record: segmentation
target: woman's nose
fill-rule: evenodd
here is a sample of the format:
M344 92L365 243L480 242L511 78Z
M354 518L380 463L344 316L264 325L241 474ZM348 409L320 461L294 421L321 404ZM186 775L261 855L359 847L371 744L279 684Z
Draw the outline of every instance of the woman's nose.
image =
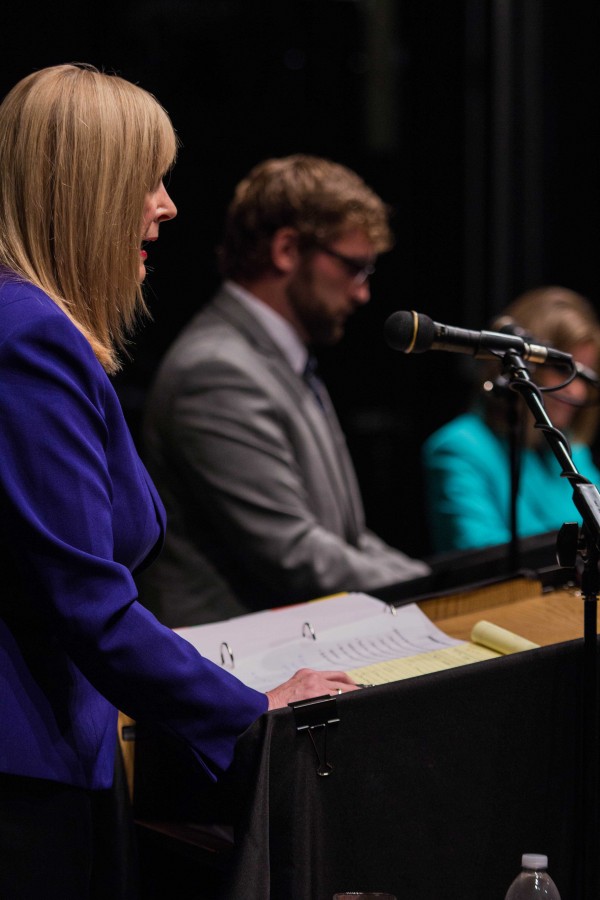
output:
M163 185L158 198L157 209L157 221L161 222L173 219L177 214L177 209L166 189Z

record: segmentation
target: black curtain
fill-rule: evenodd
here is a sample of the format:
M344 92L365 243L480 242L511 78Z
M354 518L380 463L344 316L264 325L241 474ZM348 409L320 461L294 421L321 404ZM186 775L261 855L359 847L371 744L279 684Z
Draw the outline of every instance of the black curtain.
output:
M552 0L465 0L447 5L427 0L205 0L110 0L90 7L68 0L57 7L14 4L3 11L3 58L0 93L33 69L65 61L86 61L117 72L151 90L169 111L183 143L169 186L180 211L176 222L163 227L158 245L152 248L148 298L154 320L139 336L117 385L136 439L145 390L167 345L219 282L214 254L225 208L236 182L261 158L301 151L328 156L357 169L391 206L397 247L381 260L372 283L373 301L355 316L342 343L323 354L321 364L345 428L361 482L369 524L391 542L418 556L430 550L422 499L420 443L432 431L461 410L468 400L471 369L468 359L438 352L407 358L386 348L382 335L383 322L393 310L413 308L439 321L475 328L485 327L493 314L523 289L548 282L578 289L598 304L598 208L598 7L593 0L577 0L567 7Z

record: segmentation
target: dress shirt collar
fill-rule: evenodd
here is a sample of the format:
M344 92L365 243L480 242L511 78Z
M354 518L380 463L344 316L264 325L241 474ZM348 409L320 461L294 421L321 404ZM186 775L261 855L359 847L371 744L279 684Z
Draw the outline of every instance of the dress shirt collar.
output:
M261 300L234 281L226 280L224 286L262 325L271 338L275 342L286 358L294 372L300 375L304 372L308 356L308 350L293 327L282 316Z

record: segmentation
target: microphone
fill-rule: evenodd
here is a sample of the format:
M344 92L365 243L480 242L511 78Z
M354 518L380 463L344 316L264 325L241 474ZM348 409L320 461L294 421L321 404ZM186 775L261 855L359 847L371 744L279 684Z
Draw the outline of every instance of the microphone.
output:
M384 333L386 341L391 348L406 353L420 353L431 349L468 354L480 359L494 359L510 350L514 350L525 360L540 364L546 363L567 365L572 368L573 362L571 355L530 341L521 336L498 332L469 330L445 325L435 322L427 316L413 311L399 311L392 314L385 322Z
M533 340L532 336L513 319L507 316L496 321L499 332L521 337L525 341L530 342ZM600 389L600 377L594 370L578 361L572 360L571 367L575 367L576 375L585 382L596 389Z

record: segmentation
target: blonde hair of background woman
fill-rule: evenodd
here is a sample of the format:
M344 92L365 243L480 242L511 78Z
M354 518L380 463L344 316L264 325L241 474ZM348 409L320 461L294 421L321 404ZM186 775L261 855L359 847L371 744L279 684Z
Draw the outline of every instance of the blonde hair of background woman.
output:
M596 348L596 371L600 370L600 323L591 302L579 293L565 287L549 285L532 289L520 295L504 309L499 320L490 326L496 330L505 318L510 318L533 338L535 342L550 346L571 354L577 346L591 342ZM600 409L598 391L593 388L588 388L588 398L592 405L576 409L571 426L572 436L581 443L591 443L596 433ZM505 412L502 400L495 399L491 393L485 396L488 423L499 432L505 427ZM522 412L528 425L528 443L539 442L542 438L541 432L533 428L534 420L530 412L524 406ZM486 378L491 380L498 371L486 370Z

